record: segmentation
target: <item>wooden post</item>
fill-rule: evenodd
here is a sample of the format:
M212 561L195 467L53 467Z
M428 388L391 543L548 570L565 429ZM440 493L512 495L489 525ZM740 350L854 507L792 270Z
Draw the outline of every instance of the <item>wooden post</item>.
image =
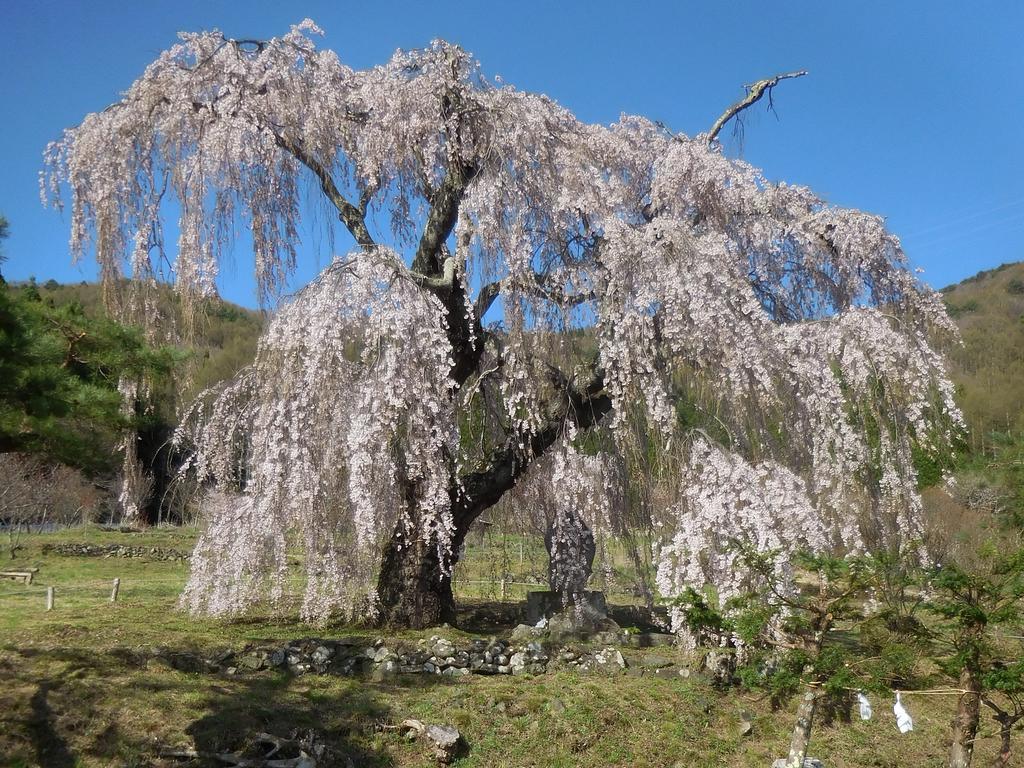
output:
M54 586L47 586L46 611L50 611L53 609L54 601Z
M119 590L120 582L120 578L113 578L113 584L112 589L110 597L110 602L113 603L117 601Z

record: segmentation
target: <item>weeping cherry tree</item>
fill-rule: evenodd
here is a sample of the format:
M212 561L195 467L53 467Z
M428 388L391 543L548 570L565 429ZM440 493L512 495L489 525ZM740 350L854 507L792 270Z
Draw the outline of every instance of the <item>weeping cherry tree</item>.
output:
M588 125L550 99L489 80L468 52L439 40L368 70L355 70L313 43L321 31L308 19L278 39L233 41L217 31L187 34L150 64L118 102L84 120L47 149L44 198L69 201L73 252L94 254L107 278L149 276L156 260L166 260L185 299L210 293L239 221L249 230L261 298L278 298L295 265L305 190L311 188L355 243L314 281L278 305L252 366L202 398L184 418L178 438L193 445L191 468L207 483L206 520L183 602L192 611L227 615L283 591L287 546L302 546L306 573L302 613L309 619L366 613L396 625L426 626L455 619L450 576L469 526L547 455L565 498L590 496L574 473L582 444L612 455L627 471L599 475L670 490L626 497L645 500L658 540L658 585L666 596L712 583L728 595L738 577L724 540L736 536L764 548L850 551L914 539L920 524L911 449L942 450L959 420L939 349L956 335L938 297L911 274L899 242L875 215L833 207L804 187L772 182L748 164L725 157L716 139L721 126L780 81L761 81L706 134L688 138L644 117L624 116L612 125ZM176 213L177 246L164 255L163 216Z

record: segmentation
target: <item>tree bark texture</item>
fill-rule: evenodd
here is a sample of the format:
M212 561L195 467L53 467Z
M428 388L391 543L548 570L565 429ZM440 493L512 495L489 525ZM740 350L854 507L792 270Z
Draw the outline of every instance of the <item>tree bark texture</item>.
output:
M972 761L975 737L979 726L981 701L979 680L971 664L966 664L959 675L959 686L962 691L958 699L957 710L953 723L953 739L950 751L949 764L950 768L969 768Z
M384 625L417 629L448 623L455 624L456 609L450 576L445 574L435 544L421 540L409 541L396 533L386 545L378 581L378 595L380 602L380 621Z
M1011 733L1013 722L1008 719L1000 719L1000 751L996 759L995 764L996 768L1008 768L1011 764Z

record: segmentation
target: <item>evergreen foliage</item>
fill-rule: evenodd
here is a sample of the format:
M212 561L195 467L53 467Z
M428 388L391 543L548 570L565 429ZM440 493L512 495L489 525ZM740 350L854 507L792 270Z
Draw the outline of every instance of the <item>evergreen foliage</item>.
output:
M45 300L34 282L19 288L0 290L0 452L14 451L38 454L91 473L111 471L115 460L113 447L121 429L144 426L150 414L124 415L121 410L121 398L117 390L119 378L125 375L167 378L181 356L169 349L153 349L145 343L140 330L86 314L79 304L59 306Z

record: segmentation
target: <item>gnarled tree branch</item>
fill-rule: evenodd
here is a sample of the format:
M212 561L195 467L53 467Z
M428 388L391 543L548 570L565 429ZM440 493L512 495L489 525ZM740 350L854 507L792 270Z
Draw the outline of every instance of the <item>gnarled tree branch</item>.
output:
M746 86L746 95L740 100L733 104L717 119L708 133L706 138L708 145L714 142L724 126L741 112L756 103L767 93L770 100L772 89L783 80L801 77L809 74L804 70L778 74Z

